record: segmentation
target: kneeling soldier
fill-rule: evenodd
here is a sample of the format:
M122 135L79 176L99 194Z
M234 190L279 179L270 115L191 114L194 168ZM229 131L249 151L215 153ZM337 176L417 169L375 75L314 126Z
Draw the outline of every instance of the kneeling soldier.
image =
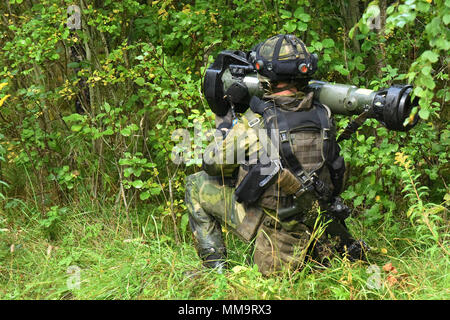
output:
M317 68L317 56L310 54L301 40L291 35L277 35L256 46L250 55L265 93L261 100L255 96L250 100L249 108L237 115L232 107L225 117L216 117L216 126L224 132L224 138L211 150L205 151L203 163L204 170L188 177L186 185L186 202L189 212L189 221L196 243L196 249L205 266L220 269L226 267L226 250L222 234L222 224L246 241L255 241L254 260L262 273L266 275L286 268L299 269L307 257L322 263L336 250L347 255L351 259L361 259L367 247L362 240L353 240L344 223L350 211L342 202L339 196L345 169L344 160L339 154L340 149L336 141L336 129L330 110L313 99L313 94L302 91Z

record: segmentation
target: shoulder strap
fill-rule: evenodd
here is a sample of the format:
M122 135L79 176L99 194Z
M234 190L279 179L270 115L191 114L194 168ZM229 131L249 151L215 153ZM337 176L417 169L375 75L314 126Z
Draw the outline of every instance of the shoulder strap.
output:
M325 161L328 163L334 159L331 159L332 155L330 154L332 150L331 131L330 133L331 124L331 120L327 110L324 106L316 104L316 107L318 114L319 119L321 123L322 131L323 150L325 158Z

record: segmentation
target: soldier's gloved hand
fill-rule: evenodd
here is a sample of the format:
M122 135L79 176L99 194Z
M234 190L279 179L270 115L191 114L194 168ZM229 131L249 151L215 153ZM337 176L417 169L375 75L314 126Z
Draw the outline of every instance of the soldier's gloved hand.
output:
M349 207L345 205L340 197L334 197L334 198L328 210L328 213L335 218L342 220L344 220L350 215L351 211Z
M222 124L217 127L217 130L221 130L220 131L222 135L222 138L225 139L228 133L232 127L232 123L227 122L223 122Z
M222 134L224 140L225 139L230 129L226 128L223 128L221 129L220 130Z

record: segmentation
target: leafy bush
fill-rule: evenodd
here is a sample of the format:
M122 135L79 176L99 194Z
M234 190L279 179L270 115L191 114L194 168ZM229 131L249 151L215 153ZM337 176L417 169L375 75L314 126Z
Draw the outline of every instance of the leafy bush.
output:
M422 121L407 133L390 132L375 120L370 120L349 140L340 144L348 167L343 198L356 209L351 226L360 230L378 230L383 234L412 231L427 248L447 250L448 236L447 226L450 128L448 117L450 95L448 85L450 0L367 1L345 0L339 2L298 0L255 1L178 1L166 0L80 1L82 30L67 29L67 8L74 1L60 0L24 1L10 0L1 2L0 65L0 200L6 213L23 201L23 217L37 221L50 238L57 238L67 208L91 205L99 211L107 205L117 214L139 211L146 222L150 217L162 225L167 239L181 240L180 231L186 242L187 218L184 202L184 178L201 168L196 156L207 143L214 118L202 94L202 80L205 70L220 50L231 49L246 50L276 33L294 33L306 42L310 51L320 55L317 79L351 84L376 90L397 83L411 83L421 106L412 113L418 113ZM171 156L178 141L174 133L178 129L187 129L189 146L183 153L185 161L173 164ZM348 297L348 287L336 286L334 296ZM338 128L342 130L351 119L347 117L337 117ZM219 277L214 287L226 288L230 283ZM216 297L226 297L218 290Z

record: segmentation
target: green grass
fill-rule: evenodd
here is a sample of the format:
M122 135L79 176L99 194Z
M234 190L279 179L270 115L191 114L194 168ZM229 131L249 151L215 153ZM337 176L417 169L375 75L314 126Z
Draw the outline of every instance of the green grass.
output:
M114 212L113 208L92 209L88 210L75 206L62 213L60 219L49 228L43 226L41 215L22 202L0 212L0 299L7 299L450 299L449 258L437 244L415 241L413 227L401 226L397 222L375 228L365 228L356 219L349 222L354 234L362 236L373 249L369 254L369 263L354 263L338 258L332 259L330 268L322 268L309 262L303 270L270 277L263 277L251 262L252 246L242 242L230 234L226 237L231 269L224 274L218 274L210 270L203 269L193 247L189 230L177 244L171 234L170 217L158 214L149 209L127 214ZM67 273L70 266L79 267L79 287L68 287L76 275ZM390 262L398 271L389 277L397 282L388 284L389 274L383 270L383 266ZM381 288L370 288L369 283L378 277ZM370 273L369 265L378 266L380 274Z

